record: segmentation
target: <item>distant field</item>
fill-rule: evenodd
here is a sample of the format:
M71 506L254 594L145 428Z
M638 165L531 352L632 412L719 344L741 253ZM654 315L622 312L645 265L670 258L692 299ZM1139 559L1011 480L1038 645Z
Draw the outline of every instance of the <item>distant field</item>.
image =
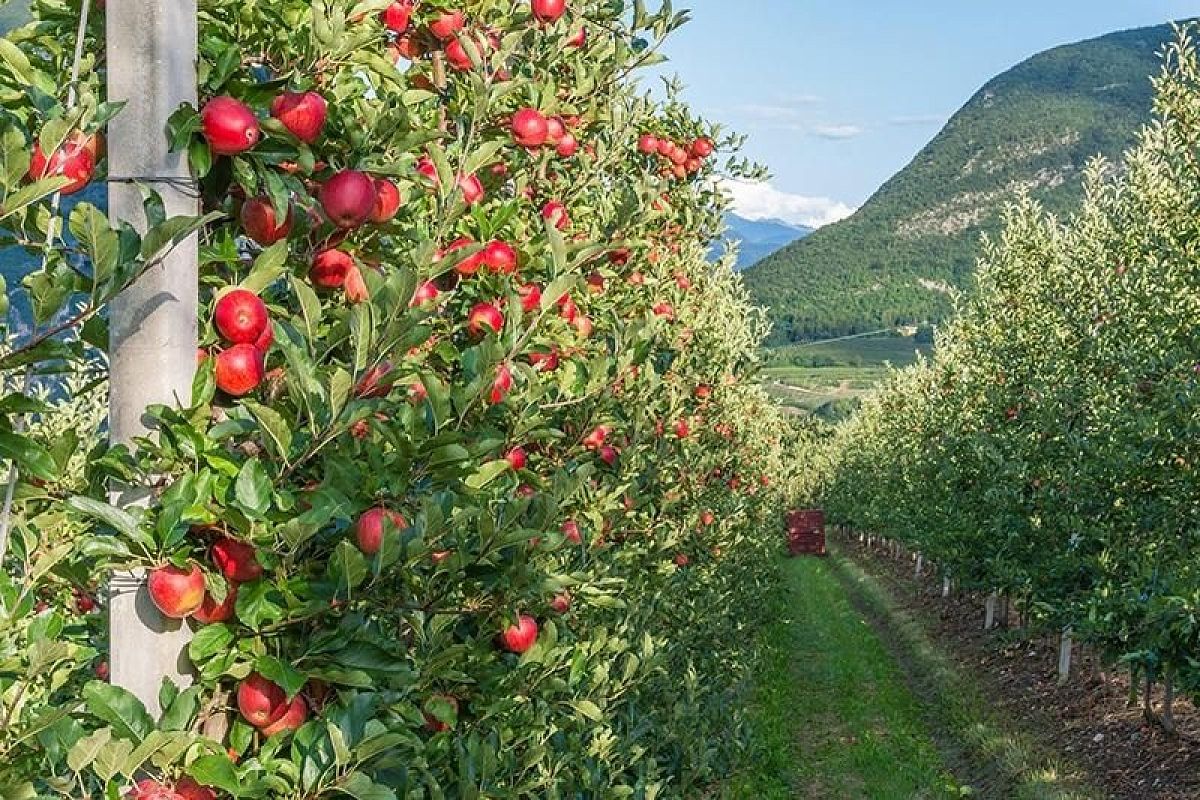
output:
M845 339L837 342L787 346L770 350L763 373L765 390L784 405L800 411L834 419L852 410L856 401L876 386L887 374L889 367L901 367L915 362L918 352L929 354L932 346L904 337Z
M889 363L895 366L905 366L915 361L917 352L928 354L933 347L929 344L916 342L912 337L879 337L875 338L848 339L823 343L808 343L771 349L768 363L773 366L869 366Z

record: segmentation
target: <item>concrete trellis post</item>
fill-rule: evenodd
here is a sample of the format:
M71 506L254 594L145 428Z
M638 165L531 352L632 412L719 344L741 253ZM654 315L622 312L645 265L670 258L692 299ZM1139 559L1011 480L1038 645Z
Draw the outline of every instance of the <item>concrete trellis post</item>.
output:
M1058 685L1066 685L1069 681L1072 662L1073 636L1073 630L1071 626L1068 626L1063 629L1060 642L1058 666Z
M110 217L144 228L142 196L134 179L160 193L168 216L197 214L198 202L184 154L167 152L166 121L180 104L197 102L197 0L107 0L106 19L108 99L127 103L108 127ZM110 424L114 442L126 442L147 432L144 410L149 404L189 403L197 342L197 237L193 235L113 302L111 309L110 355L111 369ZM154 715L159 711L158 692L164 675L183 685L191 683L185 651L192 634L186 623L165 619L151 602L141 572L113 575L111 593L111 675L113 683L132 691ZM136 487L117 492L117 503L133 505L145 499L145 493Z
M998 599L998 593L994 591L987 597L985 609L985 615L984 630L990 630L995 627L997 603Z

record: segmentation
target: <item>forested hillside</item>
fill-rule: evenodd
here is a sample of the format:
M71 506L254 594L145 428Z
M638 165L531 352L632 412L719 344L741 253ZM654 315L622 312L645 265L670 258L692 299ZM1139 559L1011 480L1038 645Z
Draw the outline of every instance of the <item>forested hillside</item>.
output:
M756 301L771 308L774 344L852 333L939 318L951 310L953 289L969 285L979 247L980 233L998 230L1002 206L1024 191L1058 214L1078 207L1082 193L1082 171L1097 153L1115 159L1133 142L1137 128L1149 119L1152 96L1151 77L1159 71L1158 52L1174 36L1170 25L1121 32L1043 52L987 83L905 169L888 181L852 218L828 227L772 255L744 274Z

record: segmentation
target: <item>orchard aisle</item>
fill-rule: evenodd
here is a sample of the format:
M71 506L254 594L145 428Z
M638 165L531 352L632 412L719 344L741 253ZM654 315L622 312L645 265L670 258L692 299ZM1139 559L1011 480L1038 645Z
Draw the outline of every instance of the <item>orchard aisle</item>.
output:
M800 558L784 562L786 585L777 620L763 635L769 653L755 689L753 719L758 735L753 767L724 794L728 798L821 798L825 800L903 800L959 797L1042 800L1099 800L1103 795L1079 784L1074 770L1062 764L1027 731L996 713L982 691L956 668L880 583L835 549L829 559Z
M773 647L757 690L755 719L761 735L756 774L727 795L732 797L844 799L960 797L956 782L947 769L922 718L922 706L906 684L904 673L864 615L858 611L830 561L801 557L785 562L786 591L782 617L764 636Z

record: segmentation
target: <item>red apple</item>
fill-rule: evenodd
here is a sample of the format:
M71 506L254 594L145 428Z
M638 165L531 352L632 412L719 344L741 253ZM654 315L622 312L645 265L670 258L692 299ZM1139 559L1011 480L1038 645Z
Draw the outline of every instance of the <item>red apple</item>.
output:
M344 284L347 274L355 265L353 258L346 252L334 249L319 251L314 258L310 269L309 276L311 282L318 287L329 289L339 288Z
M548 372L553 371L559 367L559 360L557 350L553 350L547 353L537 351L529 353L527 357L530 364L539 372Z
M227 537L222 537L213 544L211 555L213 561L227 579L237 583L243 583L255 580L262 576L263 570L257 559L255 546Z
M445 59L452 69L462 72L470 70L473 66L471 56L463 42L463 37L458 37L446 43L444 47ZM478 39L473 42L478 47Z
M562 524L561 528L567 540L575 544L582 544L582 535L578 523L574 520L567 520Z
M301 92L286 91L273 99L271 106L271 115L299 140L308 144L314 144L322 133L327 117L327 102L323 96L313 91Z
M511 123L511 130L514 141L520 146L530 148L536 148L546 144L549 134L549 122L537 109L526 107L514 112Z
M224 601L218 604L210 593L206 592L201 606L192 615L194 619L203 624L211 624L228 621L234 617L238 587L236 583L227 582L227 592Z
M381 12L382 22L386 28L398 34L404 32L409 26L413 9L412 0L395 0Z
M198 783L193 779L189 777L184 777L178 782L174 788L175 793L180 800L217 800L217 795L215 791Z
M555 596L552 600L550 604L552 610L559 614L565 614L571 609L572 597L568 592L562 592Z
M593 450L597 449L604 445L608 435L612 432L612 427L605 425L598 425L582 440L582 444L586 449Z
M102 660L97 663L94 669L94 673L97 679L106 682L110 679L110 666L107 660Z
M619 451L611 445L605 445L600 448L598 452L599 457L603 462L609 466L613 466L617 462L619 455Z
M296 696L285 708L282 714L271 720L267 725L260 727L260 733L265 737L270 737L285 732L296 731L308 718L308 709L305 700L300 696Z
M263 355L253 344L237 344L218 353L215 360L216 385L223 392L234 397L241 397L254 390L263 381L265 369Z
M510 367L506 364L500 364L497 369L489 395L489 402L494 405L502 402L513 387L513 377Z
M192 563L189 569L182 569L173 565L168 564L150 571L147 583L151 599L164 616L175 619L183 619L197 610L203 602L205 591L205 581L203 573L198 565Z
M690 148L690 153L693 157L702 159L707 158L712 155L715 149L713 142L709 139L702 137L696 139L692 144Z
M588 38L588 32L586 27L581 27L567 40L567 46L574 48L582 48L586 46Z
M486 335L487 331L498 334L503 328L504 324L503 314L495 304L482 302L475 305L468 314L468 331L473 336L480 337Z
M556 147L556 154L562 158L570 158L574 156L578 149L578 142L574 135L570 133L566 133L559 141Z
M355 523L354 532L356 542L360 550L367 555L374 555L379 552L382 547L385 530L385 523L394 533L409 527L405 519L399 512L377 506L363 513Z
M237 695L237 705L242 716L248 723L257 728L263 728L285 714L288 706L286 694L282 687L256 673L252 673L239 684Z
M250 108L240 101L228 96L218 96L208 101L201 112L201 131L214 154L221 155L234 155L247 151L257 143L261 134L258 119Z
M686 419L680 419L675 423L674 430L677 437L681 439L689 437L690 431L690 427Z
M358 266L354 265L347 273L343 286L347 301L354 304L365 302L370 298L369 289Z
M659 146L659 140L654 136L650 134L643 134L638 141L638 148L641 153L649 155L657 154Z
M444 42L451 40L462 30L465 24L465 17L462 11L456 10L441 13L429 26L430 32L438 39Z
M559 230L563 230L570 226L571 221L565 206L560 201L550 201L543 206L542 212L542 216Z
M95 166L95 157L87 145L87 140L79 131L71 136L47 159L42 150L38 139L33 142L27 177L31 180L37 180L47 177L66 177L71 181L58 191L63 195L69 195L79 192L88 185L92 178Z
M518 446L513 448L504 456L513 470L520 470L525 468L527 464L527 455L525 450Z
M690 562L689 557L683 553L678 553L674 558L674 562L676 566L682 568L687 566Z
M547 117L547 130L546 145L557 145L562 138L567 133L565 124L560 116Z
M522 308L524 312L529 313L537 311L540 307L541 300L542 296L540 287L536 284L531 283L522 285L517 288L517 292L521 299Z
M474 175L460 176L457 180L457 187L462 193L464 202L468 205L473 205L478 203L484 198L485 192L482 184L478 177Z
M435 301L439 295L439 291L436 285L433 281L426 281L417 288L410 302L410 307L418 307Z
M359 381L355 388L355 396L361 399L375 399L386 397L391 391L392 383L383 379L392 373L393 365L388 361L383 361L369 369Z
M534 16L538 21L545 23L551 23L556 21L563 16L566 10L566 0L531 0L531 9Z
M240 214L240 221L247 236L262 246L269 246L285 238L289 235L293 222L292 212L290 206L285 218L280 223L271 200L264 196L258 196L243 203Z
M483 264L484 256L481 250L474 254L466 257L457 262L454 268L457 273L464 276L470 276L476 274ZM463 236L457 239L437 254L438 261L458 251L476 244L471 238Z
M125 796L126 800L181 800L181 796L172 788L160 782L150 779L145 779L138 782Z
M377 197L375 182L370 176L356 170L344 170L334 175L323 184L319 193L319 201L325 214L331 222L342 228L353 228L359 226L369 218L375 209Z
M392 181L385 178L375 178L376 201L368 220L376 224L381 224L389 221L396 216L401 204L401 199L398 187Z
M254 345L259 351L265 355L273 344L274 340L274 335L273 326L269 323L264 327L262 333L254 343Z
M524 653L531 649L536 642L539 627L533 617L526 615L520 615L517 624L509 626L500 635L501 646L507 651L518 654Z
M482 252L482 261L488 268L494 272L505 274L511 274L517 271L518 264L516 251L511 245L501 240L492 240L487 244Z
M234 289L219 297L214 309L214 323L221 336L231 343L240 344L250 344L256 342L270 324L267 308L261 299L254 293L244 289Z

